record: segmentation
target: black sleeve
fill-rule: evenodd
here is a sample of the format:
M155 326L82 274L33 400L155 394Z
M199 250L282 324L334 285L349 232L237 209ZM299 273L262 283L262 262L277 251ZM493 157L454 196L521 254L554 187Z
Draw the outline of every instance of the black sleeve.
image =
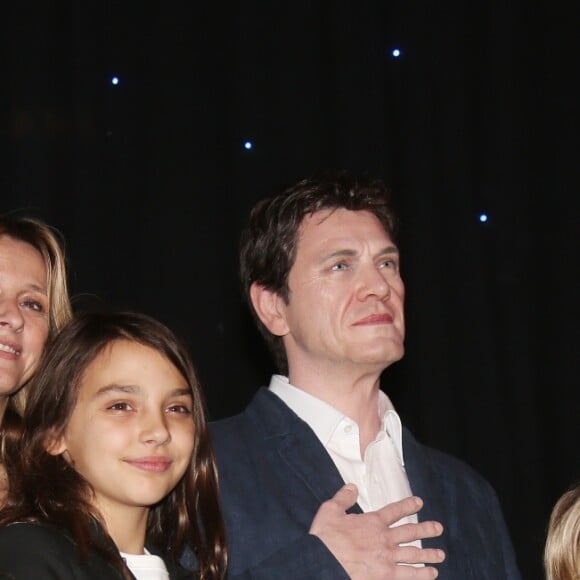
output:
M74 545L67 537L55 530L39 525L24 523L17 523L0 528L0 580L74 580L80 578L74 571L74 566L78 564L78 556Z

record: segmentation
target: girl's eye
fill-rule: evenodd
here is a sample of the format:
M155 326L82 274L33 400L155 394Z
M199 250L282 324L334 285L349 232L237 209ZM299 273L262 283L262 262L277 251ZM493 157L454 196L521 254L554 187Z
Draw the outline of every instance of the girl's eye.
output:
M128 403L124 402L118 402L109 406L108 409L114 411L127 411L132 410L132 406Z
M40 302L36 300L32 299L26 299L22 302L22 306L27 309L30 310L40 313L44 313L45 309L44 305Z
M187 405L181 404L175 404L177 405L172 405L166 410L171 413L184 414L191 414L191 410Z

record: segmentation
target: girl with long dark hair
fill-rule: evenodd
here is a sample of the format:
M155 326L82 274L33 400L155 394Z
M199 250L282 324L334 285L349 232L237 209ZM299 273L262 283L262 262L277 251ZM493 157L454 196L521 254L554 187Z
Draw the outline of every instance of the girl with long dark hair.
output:
M128 313L82 315L67 325L47 348L33 380L24 417L19 462L11 477L11 484L5 507L0 513L0 574L16 579L112 579L221 578L225 575L226 557L224 530L219 505L216 470L206 426L202 396L188 353L164 325L146 316ZM188 572L179 567L179 557L187 547L197 556L198 572Z

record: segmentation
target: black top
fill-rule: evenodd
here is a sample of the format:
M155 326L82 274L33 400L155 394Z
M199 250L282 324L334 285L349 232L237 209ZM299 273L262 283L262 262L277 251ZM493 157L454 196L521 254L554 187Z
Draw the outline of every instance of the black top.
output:
M24 523L17 523L0 528L0 580L123 580L120 572L95 551L89 552L88 559L82 561L76 546L71 537L63 531L42 524ZM198 576L166 561L171 580L197 577Z

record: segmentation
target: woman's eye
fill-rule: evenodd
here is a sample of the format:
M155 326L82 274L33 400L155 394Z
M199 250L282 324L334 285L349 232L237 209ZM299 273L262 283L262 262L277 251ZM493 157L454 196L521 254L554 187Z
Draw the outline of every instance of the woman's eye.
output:
M22 302L22 306L27 309L37 312L42 313L46 310L45 309L44 305L40 302L36 300L31 299L27 299Z

